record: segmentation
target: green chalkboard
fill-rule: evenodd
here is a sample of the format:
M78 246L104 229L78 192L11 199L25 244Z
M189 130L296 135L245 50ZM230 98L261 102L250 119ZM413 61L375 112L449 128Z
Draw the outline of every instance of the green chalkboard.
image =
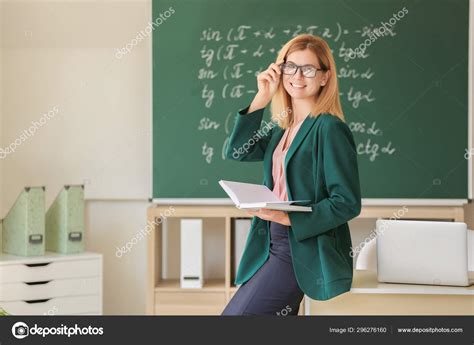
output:
M262 162L247 163L225 160L223 153L234 124L236 111L248 105L257 91L255 75L273 62L280 47L298 33L312 33L326 38L333 51L337 64L343 110L358 146L359 166L363 198L468 199L468 162L464 156L468 147L468 0L419 0L412 1L378 0L228 0L155 0L153 4L153 21L161 17L153 31L153 199L227 198L216 181L220 179L263 183ZM355 57L351 52L364 43L367 48ZM269 112L265 111L265 120L269 121Z

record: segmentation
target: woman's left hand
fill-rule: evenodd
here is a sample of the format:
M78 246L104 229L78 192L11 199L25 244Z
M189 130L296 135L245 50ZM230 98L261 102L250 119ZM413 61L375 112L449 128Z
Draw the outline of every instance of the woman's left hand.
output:
M290 220L288 215L286 212L282 211L274 210L263 208L253 211L252 210L246 211L251 215L256 216L262 219L282 224L282 225L291 226Z

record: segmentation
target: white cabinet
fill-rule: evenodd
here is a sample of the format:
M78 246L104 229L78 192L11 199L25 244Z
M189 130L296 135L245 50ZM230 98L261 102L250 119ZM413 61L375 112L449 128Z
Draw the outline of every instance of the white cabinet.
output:
M45 256L25 257L4 254L0 254L0 306L12 315L102 315L102 255L94 253L64 254L46 252Z

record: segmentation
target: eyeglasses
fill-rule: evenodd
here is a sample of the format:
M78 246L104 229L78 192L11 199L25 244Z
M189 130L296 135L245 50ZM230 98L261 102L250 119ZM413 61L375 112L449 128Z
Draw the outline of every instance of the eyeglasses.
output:
M293 63L282 63L279 65L281 69L283 74L289 75L293 75L297 73L298 69L302 69L301 70L304 76L310 78L314 78L316 75L317 71L323 70L325 70L321 68L317 68L311 65L297 65Z

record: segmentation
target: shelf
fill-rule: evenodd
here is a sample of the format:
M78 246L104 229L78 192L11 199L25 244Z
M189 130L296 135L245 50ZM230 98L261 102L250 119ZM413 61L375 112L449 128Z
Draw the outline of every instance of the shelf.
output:
M166 223L160 222L149 235L147 239L147 260L148 264L147 283L147 314L152 315L219 315L229 301L239 288L233 284L234 279L233 254L233 222L235 218L252 219L246 211L238 209L232 205L226 206L194 205L173 205L175 210ZM209 242L209 248L203 250L204 255L211 253L215 256L216 250L222 250L224 261L214 276L222 277L218 279L205 280L203 288L180 288L180 279L161 279L163 262L166 254L166 264L173 263L167 271L170 276L179 277L179 250L170 250L169 244L178 239L177 234L169 230L163 237L163 229L166 225L169 229L175 227L180 218L209 218L208 222L215 222L214 218L221 218L223 233L215 230L208 233L207 226L203 225L205 239L211 233L214 239ZM409 211L405 217L421 219L431 219L464 221L464 211L462 206L419 206L411 205ZM387 205L383 206L369 205L364 205L357 219L366 219L392 217L405 203L398 205ZM374 296L374 288L363 279L358 284L354 284L352 293L346 295L355 296ZM150 224L169 209L169 205L152 205L147 212L148 220ZM162 248L166 242L168 250L164 254ZM217 268L213 265L207 265L208 270ZM305 308L301 306L300 315L304 313ZM209 229L216 229L215 225ZM222 254L219 259L220 266Z
M234 205L174 205L175 211L167 218L254 218L249 216L246 210L236 208ZM444 206L420 205L409 205L410 210L407 214L410 218L427 219L450 219L462 222L464 221L464 210L462 205L448 205ZM410 203L410 199L395 199L401 202L399 204L387 205L383 205L379 204L375 205L366 204L363 199L363 205L360 213L357 217L358 219L365 218L381 218L394 216L401 207ZM154 204L149 207L147 212L149 221L153 221L154 217L160 217L162 213L169 211L169 205L162 205Z
M228 217L235 218L254 218L248 215L246 210L235 208L237 207L229 205L211 206L203 206L181 205L173 205L175 211L167 218L224 218ZM160 217L160 212L164 213L169 210L169 206L155 204L149 207L148 212L149 219L153 219L154 216Z
M168 279L160 280L158 284L157 284L155 288L155 292L184 292L182 293L191 292L225 292L225 282L224 278L220 279L215 279L205 280L202 288L180 288L180 279Z

